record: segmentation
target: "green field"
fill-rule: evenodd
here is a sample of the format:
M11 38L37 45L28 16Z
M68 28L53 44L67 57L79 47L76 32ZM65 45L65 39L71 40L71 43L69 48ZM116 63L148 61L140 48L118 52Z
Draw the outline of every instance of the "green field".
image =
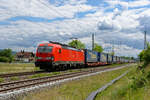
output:
M21 97L17 100L41 100L42 97L42 100L85 100L88 95L93 91L94 91L99 88L103 86L103 85L107 83L111 80L115 78L123 73L129 69L134 68L132 67L128 67L126 68L125 68L109 72L105 72L101 74L89 77L84 78L80 80L76 80L68 82L64 84L56 86L52 88L47 89L40 92L33 93L29 94L25 97L23 98Z
M35 67L34 63L0 63L0 73L8 73L21 72L32 71L39 70L39 69Z

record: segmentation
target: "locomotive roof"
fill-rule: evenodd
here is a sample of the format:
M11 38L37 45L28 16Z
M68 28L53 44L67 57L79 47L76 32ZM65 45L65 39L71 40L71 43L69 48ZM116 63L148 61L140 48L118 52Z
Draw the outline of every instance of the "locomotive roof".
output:
M69 46L68 45L55 42L51 43L52 42L48 43L43 43L38 46L56 46L54 47L58 46L56 47L61 47L65 49L68 49L78 51L82 51L79 49L77 49L73 47Z
M68 45L57 42L49 41L49 43L61 45L63 47L61 48L67 49L79 51L82 51L80 49L76 49L76 48Z

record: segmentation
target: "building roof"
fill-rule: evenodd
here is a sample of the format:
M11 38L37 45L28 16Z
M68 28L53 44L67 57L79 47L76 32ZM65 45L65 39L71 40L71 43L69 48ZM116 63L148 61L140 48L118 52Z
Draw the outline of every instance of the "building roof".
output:
M27 58L34 57L34 53L32 52L26 52L22 51L24 52L20 51L22 52L17 52L16 55L16 57L25 58Z

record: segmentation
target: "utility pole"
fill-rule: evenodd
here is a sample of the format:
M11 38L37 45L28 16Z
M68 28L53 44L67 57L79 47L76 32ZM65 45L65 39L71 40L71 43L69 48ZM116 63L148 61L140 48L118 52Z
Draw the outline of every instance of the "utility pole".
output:
M113 56L115 52L114 49L114 40L112 40L112 54Z
M122 52L121 51L121 44L122 46L121 41L119 41L119 54L120 56Z
M144 49L148 48L147 47L146 40L146 31L144 31Z
M94 34L92 34L92 50L94 50Z

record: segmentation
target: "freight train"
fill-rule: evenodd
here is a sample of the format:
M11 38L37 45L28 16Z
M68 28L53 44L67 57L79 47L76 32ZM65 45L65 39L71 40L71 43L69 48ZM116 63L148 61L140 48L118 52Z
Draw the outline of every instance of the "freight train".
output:
M40 67L40 69L48 70L63 69L75 68L84 67L88 67L104 65L115 63L124 63L135 62L135 60L131 60L116 56L112 56L112 55L106 53L102 53L86 49L83 50L77 49L73 47L68 46L68 45L50 41L49 43L45 43L39 44L38 48L37 46L36 57L35 66L38 67Z

